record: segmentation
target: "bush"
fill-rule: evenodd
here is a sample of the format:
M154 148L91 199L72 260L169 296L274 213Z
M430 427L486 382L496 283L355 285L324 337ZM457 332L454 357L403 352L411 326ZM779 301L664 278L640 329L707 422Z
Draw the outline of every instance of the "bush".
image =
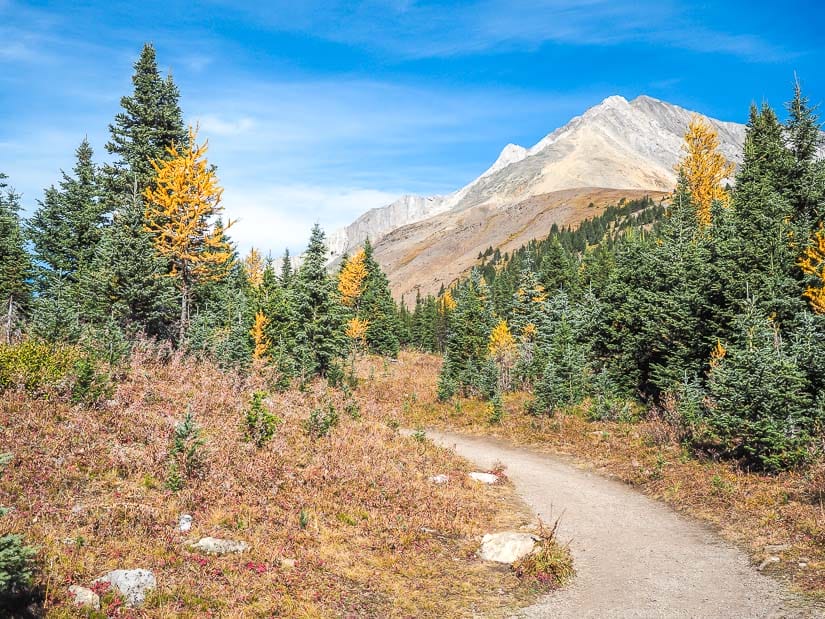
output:
M497 392L492 399L489 406L489 411L488 422L493 425L496 425L501 423L504 417L505 411L503 406L501 394Z
M34 569L33 561L36 551L32 548L25 545L21 536L14 534L6 534L0 538L0 611L11 611L12 607L21 605L25 606L32 595L30 588ZM11 459L11 454L0 454L0 472L4 469ZM7 508L0 508L0 515L7 513Z
M263 391L256 391L252 397L246 415L246 433L247 439L253 441L259 448L266 443L274 436L277 426L283 421L275 415L263 404L268 394Z
M314 439L318 439L327 436L332 429L337 426L339 419L338 413L331 401L327 402L325 406L314 407L306 424L307 433Z
M166 485L171 491L178 491L183 488L187 479L195 478L202 472L204 464L201 451L204 441L200 437L200 429L194 420L191 411L187 411L183 420L176 425L173 436L173 442L168 454L168 469Z
M555 588L562 586L574 575L573 560L568 548L560 545L556 539L558 520L552 529L547 529L541 521L538 535L540 539L535 550L512 565L519 578L532 578L545 585Z

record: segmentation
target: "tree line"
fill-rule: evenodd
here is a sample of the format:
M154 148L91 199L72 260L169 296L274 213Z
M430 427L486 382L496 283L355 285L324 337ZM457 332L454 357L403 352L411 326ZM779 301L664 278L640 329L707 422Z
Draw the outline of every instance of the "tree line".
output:
M387 279L376 262L369 243L353 257L345 260L338 274L328 274L324 232L316 225L312 231L308 249L296 270L287 252L279 264L254 248L241 260L228 233L234 221L225 220L215 166L207 160L208 143L198 141L197 128L185 126L176 83L158 71L155 48L146 44L134 66L133 92L121 99L121 109L109 126L108 163L96 164L92 147L85 138L76 150L74 167L54 186L48 187L30 219L22 219L20 197L0 173L0 335L7 344L23 337L79 344L110 361L123 357L138 336L167 341L227 366L243 367L255 363L276 366L283 380L341 373L346 355L359 349L392 356L398 355L400 326Z

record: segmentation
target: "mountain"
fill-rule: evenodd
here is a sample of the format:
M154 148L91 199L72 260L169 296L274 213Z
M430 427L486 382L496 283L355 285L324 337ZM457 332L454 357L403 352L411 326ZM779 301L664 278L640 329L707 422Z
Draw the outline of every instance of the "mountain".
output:
M593 203L596 210L612 201L646 194L661 195L672 190L676 182L675 166L681 157L684 132L695 112L643 95L631 101L612 95L528 148L508 143L491 167L466 186L447 196L405 196L385 207L370 210L330 237L332 260L356 249L368 236L376 246L376 257L388 273L396 295L409 294L420 284L421 293L434 292L470 267L479 252L490 246L503 248L546 235L551 224L570 225L596 213L581 210ZM746 126L703 117L717 129L722 153L735 164L740 162Z

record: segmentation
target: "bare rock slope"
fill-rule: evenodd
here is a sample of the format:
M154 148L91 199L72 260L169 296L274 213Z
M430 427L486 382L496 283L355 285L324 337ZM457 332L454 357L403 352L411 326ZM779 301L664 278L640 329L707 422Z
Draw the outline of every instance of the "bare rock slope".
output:
M447 196L404 196L392 204L365 213L353 223L329 236L332 259L355 249L368 237L379 247L375 255L387 271L397 296L411 292L411 279L407 278L408 267L426 251L439 258L417 263L419 280L426 279L421 292L431 292L471 266L465 256L475 256L489 246L513 245L511 234L521 242L546 235L552 222L564 225L578 222L580 202L604 205L606 199L669 191L676 185L675 167L682 154L683 135L694 112L644 95L631 101L613 95L551 133L529 149L509 143L492 166L470 184ZM732 161L739 163L746 126L706 118L718 131L722 152ZM548 209L570 207L551 216ZM573 217L566 220L564 211Z

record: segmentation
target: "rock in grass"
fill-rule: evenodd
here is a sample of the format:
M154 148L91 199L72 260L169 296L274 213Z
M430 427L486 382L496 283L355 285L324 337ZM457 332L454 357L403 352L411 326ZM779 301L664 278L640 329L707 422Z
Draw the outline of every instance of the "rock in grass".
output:
M187 532L191 530L193 518L190 514L182 514L179 519L178 528L179 532Z
M469 477L476 481L487 484L494 484L498 482L499 478L495 475L490 473L476 472L469 473Z
M100 598L95 592L88 588L76 585L73 585L68 588L69 593L73 598L74 604L78 606L89 608L96 610L100 610Z
M210 554L219 555L233 553L240 553L245 551L250 547L246 542L234 540L228 540L210 537L204 537L196 543L188 545L190 548Z
M500 532L502 533L487 534L483 537L482 543L477 556L484 560L511 564L529 554L534 550L538 538L532 534L517 532Z
M132 608L141 606L144 602L147 593L156 588L156 579L152 571L144 569L133 569L131 570L115 570L110 572L102 577L95 580L93 583L108 582L115 591L121 595L124 599L126 606Z
M439 485L445 484L449 481L449 477L445 474L437 474L439 475L432 476L428 479L434 484Z

